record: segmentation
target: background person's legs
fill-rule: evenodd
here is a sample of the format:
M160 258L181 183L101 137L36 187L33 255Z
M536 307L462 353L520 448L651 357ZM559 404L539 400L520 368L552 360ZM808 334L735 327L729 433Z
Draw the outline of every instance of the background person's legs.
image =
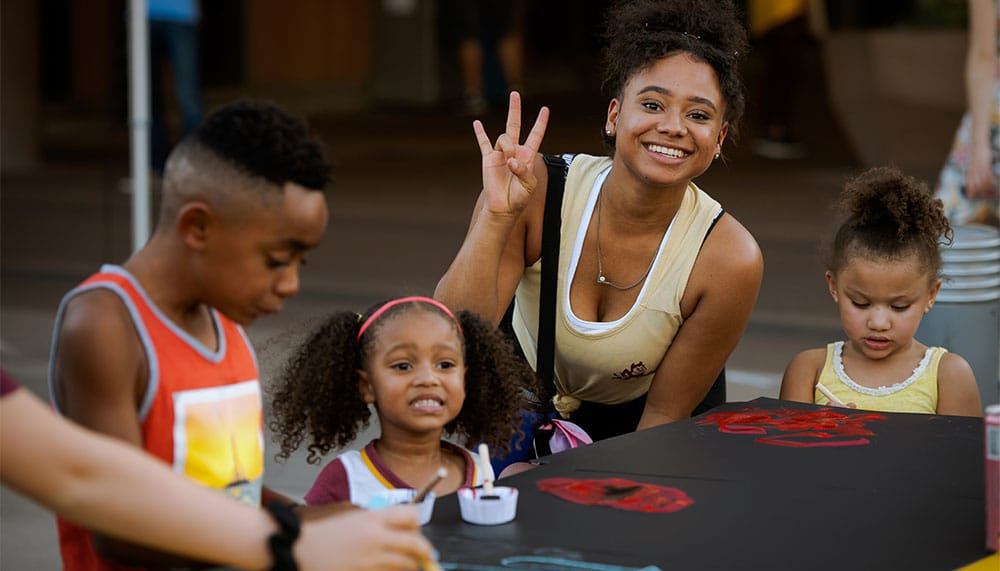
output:
M168 122L167 101L165 95L164 74L169 70L173 86L174 97L180 116L180 127L176 139L184 138L201 120L203 112L199 72L199 46L197 25L168 21L150 21L149 36L150 42L151 108L150 148L151 156L151 168L158 174L162 174L166 159L174 142Z
M811 37L807 12L803 12L770 28L760 36L760 46L764 61L761 104L762 110L761 132L752 147L756 154L770 158L781 159L802 158L806 152L793 130L792 125L805 66L803 55Z

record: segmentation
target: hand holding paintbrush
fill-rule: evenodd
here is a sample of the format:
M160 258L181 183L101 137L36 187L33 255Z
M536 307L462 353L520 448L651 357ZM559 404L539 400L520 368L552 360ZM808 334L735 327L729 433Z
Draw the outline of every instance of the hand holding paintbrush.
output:
M856 408L850 404L845 403L839 399L839 398L820 382L816 382L816 389L822 394L829 400L831 404L842 407L851 408Z
M421 504L440 481L447 476L447 470L443 467L439 467L437 471L429 482L421 489L417 493L409 503L414 505ZM438 562L432 559L428 559L423 562L421 566L422 571L443 571Z

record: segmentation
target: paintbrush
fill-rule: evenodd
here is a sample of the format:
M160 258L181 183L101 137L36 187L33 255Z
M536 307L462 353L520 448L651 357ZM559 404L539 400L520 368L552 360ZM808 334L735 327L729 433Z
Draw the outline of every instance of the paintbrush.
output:
M828 398L831 403L838 406L846 407L847 405L843 402L820 382L817 382L816 389L827 398Z
M432 478L416 495L410 503L413 504L419 504L423 502L426 497L437 484L447 475L447 470L441 466Z
M494 494L493 486L494 474L490 460L488 448L485 443L481 443L478 447L480 468L483 472L483 495L479 496L479 499L488 500L496 500L500 497Z

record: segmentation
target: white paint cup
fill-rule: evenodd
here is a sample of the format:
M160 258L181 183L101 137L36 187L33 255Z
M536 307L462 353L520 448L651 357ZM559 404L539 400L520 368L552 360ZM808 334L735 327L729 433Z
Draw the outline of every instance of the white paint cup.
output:
M457 491L462 519L467 522L479 525L496 525L506 523L513 520L516 514L518 492L517 488L502 486L494 486L492 496L485 496L482 489L463 488Z

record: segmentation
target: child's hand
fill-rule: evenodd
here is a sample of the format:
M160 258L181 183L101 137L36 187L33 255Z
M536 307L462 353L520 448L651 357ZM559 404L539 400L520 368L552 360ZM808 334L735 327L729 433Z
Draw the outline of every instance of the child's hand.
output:
M535 159L546 129L549 110L545 107L541 108L535 123L524 144L519 143L521 123L521 107L520 94L511 91L506 131L497 138L495 145L491 143L480 120L474 121L473 126L482 155L483 185L486 197L487 208L491 212L504 215L517 215L525 208L538 181L533 171Z
M857 408L857 406L854 402L848 403L844 403L826 387L821 383L817 381L814 388L820 392L823 396L827 398L829 405L844 408Z

